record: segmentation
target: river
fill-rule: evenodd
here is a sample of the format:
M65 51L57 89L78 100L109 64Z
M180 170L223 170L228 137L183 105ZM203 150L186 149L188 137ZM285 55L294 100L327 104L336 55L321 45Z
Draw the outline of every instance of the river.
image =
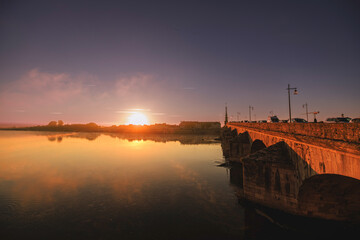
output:
M236 194L236 187L230 183L230 172L228 168L219 166L224 160L220 143L216 142L212 136L142 136L88 133L72 133L0 131L0 224L2 239L164 239L263 239L269 236L285 236L294 232L253 207L240 204Z

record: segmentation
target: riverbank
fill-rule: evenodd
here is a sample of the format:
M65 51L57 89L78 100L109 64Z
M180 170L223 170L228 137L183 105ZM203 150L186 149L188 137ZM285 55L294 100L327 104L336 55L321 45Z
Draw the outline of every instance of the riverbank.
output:
M51 122L47 125L43 125L26 127L14 127L0 128L0 130L25 131L35 131L58 132L88 132L111 133L126 133L159 134L205 134L220 135L220 124L215 126L210 124L206 122L193 122L197 124L187 124L173 125L167 124L141 125L124 125L102 126L95 124L97 123L77 124L67 124Z

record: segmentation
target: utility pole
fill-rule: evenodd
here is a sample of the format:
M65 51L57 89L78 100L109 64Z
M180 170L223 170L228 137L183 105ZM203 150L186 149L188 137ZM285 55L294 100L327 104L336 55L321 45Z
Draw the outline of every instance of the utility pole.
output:
M240 114L242 113L238 112L237 113L237 121L240 121Z
M251 122L251 110L254 110L254 107L250 105L249 106L249 122Z
M303 109L305 106L306 112L306 118L307 122L309 122L308 117L308 104L306 103L304 104L303 105Z
M288 94L289 108L289 123L291 123L291 105L290 94L290 90L294 90L293 94L296 95L298 94L297 89L298 88L290 88L290 84L288 84L288 88L285 90L288 90Z
M224 124L226 125L228 122L228 118L227 107L227 103L225 103L225 119Z

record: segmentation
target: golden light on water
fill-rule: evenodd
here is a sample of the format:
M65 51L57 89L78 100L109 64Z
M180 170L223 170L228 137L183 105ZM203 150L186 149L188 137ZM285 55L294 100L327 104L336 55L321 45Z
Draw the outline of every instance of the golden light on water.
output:
M138 125L148 125L149 123L149 121L146 115L145 115L141 113L137 112L132 114L128 117L128 119L127 124Z
M156 183L161 182L163 178L172 181L179 179L192 180L196 182L200 181L189 169L188 165L193 163L194 157L194 146L182 145L178 142L161 143L152 141L118 139L113 136L101 135L95 138L90 136L77 133L70 134L40 135L20 131L15 133L9 132L3 132L0 136L0 151L1 155L0 166L0 180L13 183L11 195L20 201L24 208L31 207L33 202L41 202L41 204L55 204L57 200L56 195L60 192L69 195L78 196L79 190L91 183L93 187L103 185L109 187L116 200L129 202L134 201L140 202L146 200L142 191L145 185L149 183L150 178ZM207 156L202 158L204 162L218 152L218 148L212 145L196 146L196 151L201 151ZM51 137L63 137L63 141L51 141ZM206 187L206 183L202 181L201 186ZM166 158L173 155L170 161Z

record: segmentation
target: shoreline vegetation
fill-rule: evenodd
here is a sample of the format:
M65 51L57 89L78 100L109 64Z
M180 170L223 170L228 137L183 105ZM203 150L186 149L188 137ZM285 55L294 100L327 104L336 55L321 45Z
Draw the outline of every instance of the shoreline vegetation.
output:
M10 127L0 128L0 130L34 131L62 132L90 132L113 133L139 133L143 134L147 133L152 134L209 134L218 135L220 134L221 126L220 122L209 122L187 121L183 121L178 125L172 125L164 123L160 124L146 125L123 125L101 126L93 122L85 124L66 124L61 120L57 121L50 121L47 125L43 125L23 127Z

